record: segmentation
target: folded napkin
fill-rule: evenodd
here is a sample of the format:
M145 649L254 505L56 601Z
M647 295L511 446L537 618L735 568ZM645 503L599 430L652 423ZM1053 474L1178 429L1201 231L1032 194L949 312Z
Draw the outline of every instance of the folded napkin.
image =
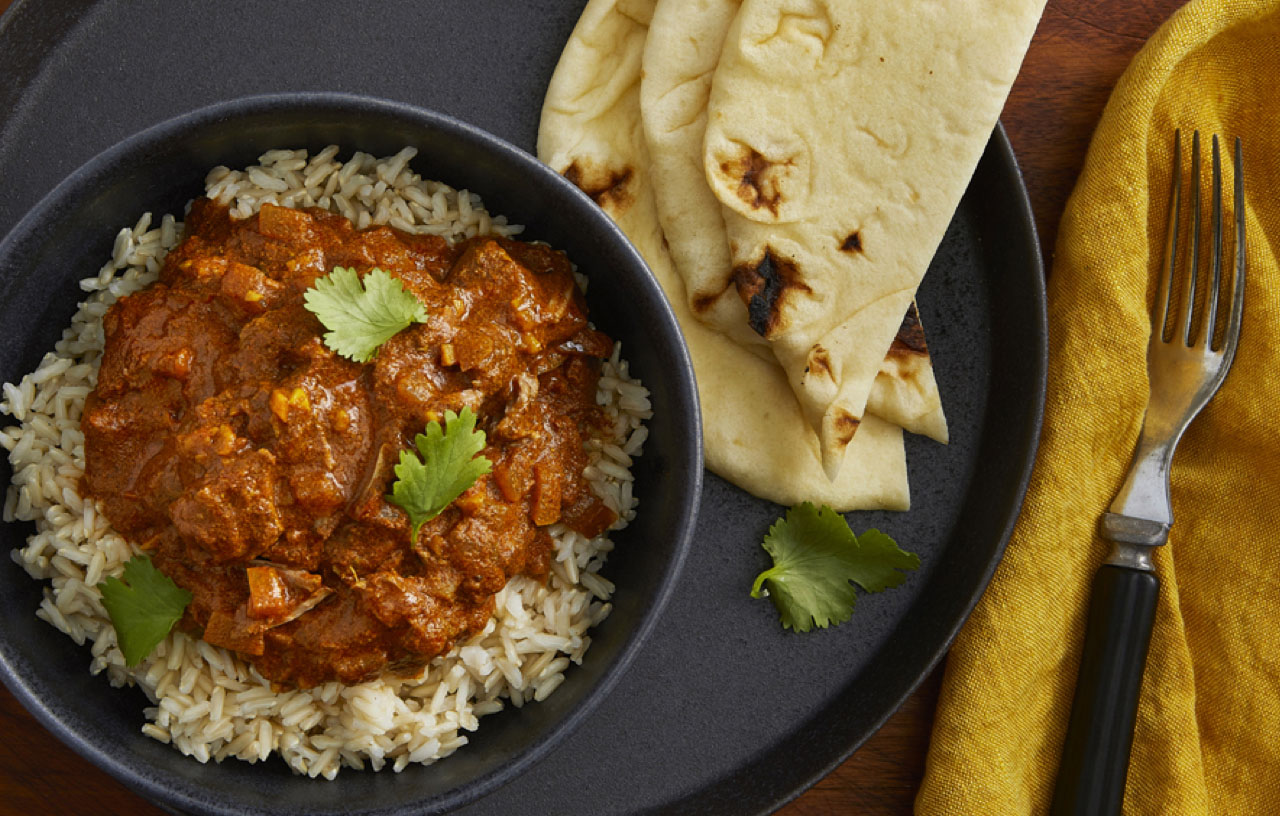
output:
M1141 50L1116 87L1093 139L1081 177L1065 211L1049 283L1050 365L1042 442L1022 515L997 573L948 658L924 781L916 802L918 815L1045 813L1050 802L1076 678L1092 577L1109 548L1096 529L1130 462L1148 397L1145 357L1165 229L1175 127L1183 132L1184 162L1189 163L1190 131L1223 134L1224 200L1231 223L1230 146L1236 136L1243 138L1249 266L1242 333L1236 361L1221 391L1189 428L1175 455L1172 479L1174 526L1155 558L1161 589L1138 714L1125 800L1125 814L1280 814L1280 416L1280 76L1280 1L1194 0L1174 15Z

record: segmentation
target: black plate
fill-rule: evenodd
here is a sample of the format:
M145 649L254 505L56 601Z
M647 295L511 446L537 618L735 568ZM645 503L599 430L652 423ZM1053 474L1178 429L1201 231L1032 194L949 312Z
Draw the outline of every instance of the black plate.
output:
M899 590L860 598L853 621L832 630L802 636L782 631L771 604L748 598L751 581L768 561L758 542L782 509L754 499L708 474L694 547L656 631L617 687L574 734L522 776L462 811L469 814L622 813L666 812L743 814L772 811L839 763L886 719L939 659L988 582L1020 506L1036 447L1043 402L1047 336L1042 272L1029 206L1007 138L997 129L918 296L954 441L947 447L909 436L907 446L913 505L911 512L851 514L854 529L878 526L921 555L924 566ZM450 113L532 151L543 91L583 3L572 0L397 0L364 6L320 0L198 3L129 0L19 0L0 22L0 177L0 234L77 166L140 128L211 102L245 94L292 90L339 90L397 99ZM343 777L329 789L340 798Z

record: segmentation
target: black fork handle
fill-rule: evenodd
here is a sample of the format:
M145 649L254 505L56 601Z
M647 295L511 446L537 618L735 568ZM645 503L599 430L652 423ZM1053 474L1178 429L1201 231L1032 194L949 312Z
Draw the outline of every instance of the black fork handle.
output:
M1153 572L1104 564L1094 577L1083 653L1050 816L1111 816L1121 811L1142 677L1149 646L1160 582Z

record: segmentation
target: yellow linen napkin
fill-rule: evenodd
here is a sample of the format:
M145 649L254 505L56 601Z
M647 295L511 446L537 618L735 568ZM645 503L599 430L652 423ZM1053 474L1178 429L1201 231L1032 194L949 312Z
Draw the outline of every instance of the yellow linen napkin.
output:
M1125 814L1280 814L1280 417L1280 125L1280 1L1194 0L1175 14L1142 49L1116 87L1093 139L1083 172L1066 208L1049 285L1050 369L1041 449L1020 520L995 578L950 653L917 810L923 816L1043 813L1049 807L1076 677L1092 577L1109 549L1096 529L1130 462L1148 395L1145 361L1157 269L1163 247L1175 127L1183 131L1184 162L1189 162L1190 131L1222 134L1226 151L1236 136L1243 138L1249 264L1242 334L1236 361L1222 389L1190 428L1177 450L1172 477L1175 524L1156 560L1161 589L1140 703L1125 799ZM1226 208L1231 221L1230 153L1224 152Z

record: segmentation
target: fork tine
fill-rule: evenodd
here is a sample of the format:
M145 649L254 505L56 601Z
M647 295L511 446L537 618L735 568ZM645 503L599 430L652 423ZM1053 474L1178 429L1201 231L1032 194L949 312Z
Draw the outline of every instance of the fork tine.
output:
M1206 316L1200 336L1196 340L1197 345L1203 344L1206 351L1211 350L1215 333L1219 295L1221 283L1223 240L1223 225L1220 154L1218 137L1215 133L1212 138L1212 283L1208 296L1208 303L1205 310Z
M1165 244L1161 271L1159 277L1159 290L1157 294L1156 307L1159 311L1159 319L1152 324L1158 328L1159 336L1163 341L1168 329L1168 320L1172 297L1172 277L1177 257L1178 243L1178 227L1180 215L1181 158L1180 131L1175 130L1173 169Z
M1237 137L1234 144L1234 203L1235 225L1235 249L1232 302L1223 342L1223 349L1226 366L1230 366L1238 343L1242 320L1246 272L1245 223L1245 212L1241 139Z
M1197 278L1199 273L1200 235L1200 142L1198 130L1193 132L1190 184L1191 190L1191 232L1190 259L1185 298L1181 306L1182 312L1182 334L1184 343L1190 347Z

